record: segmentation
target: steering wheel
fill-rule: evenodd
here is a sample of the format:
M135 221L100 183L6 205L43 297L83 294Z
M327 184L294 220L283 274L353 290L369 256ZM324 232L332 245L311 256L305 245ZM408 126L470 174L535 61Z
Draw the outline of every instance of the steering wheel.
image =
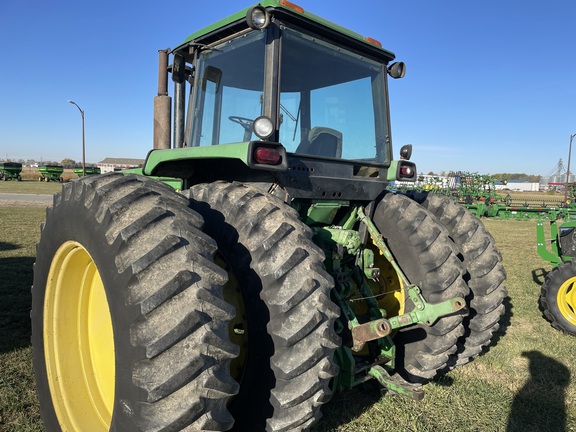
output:
M251 135L252 137L254 119L251 119L247 118L238 116L229 116L229 120L240 125L244 128L244 136L243 140L246 141L250 141Z

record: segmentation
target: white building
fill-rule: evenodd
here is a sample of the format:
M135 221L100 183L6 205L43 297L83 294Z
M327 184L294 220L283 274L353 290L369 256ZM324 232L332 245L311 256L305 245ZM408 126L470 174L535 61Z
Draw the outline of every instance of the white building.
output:
M504 190L502 189L520 191L524 192L529 191L540 191L540 183L532 183L527 181L521 180L507 180L507 184L503 184L503 182L496 182L495 185L496 190Z
M97 165L100 169L102 174L105 173L125 169L133 168L142 167L144 163L144 159L118 158L105 158L105 159L97 163Z

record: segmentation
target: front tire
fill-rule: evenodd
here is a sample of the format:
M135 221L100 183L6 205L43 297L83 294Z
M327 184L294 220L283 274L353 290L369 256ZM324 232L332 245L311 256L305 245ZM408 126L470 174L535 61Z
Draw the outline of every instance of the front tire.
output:
M237 355L237 348L228 339L227 323L234 314L233 308L222 300L222 288L227 275L212 262L216 246L213 240L201 232L202 218L187 207L187 200L162 183L141 177L112 174L89 177L64 185L61 193L55 196L52 208L47 209L47 216L37 248L32 295L32 336L34 368L42 418L48 431L153 431L175 431L188 427L194 430L224 431L232 427L232 419L226 407L229 398L237 392L237 385L229 374L230 360Z
M541 289L540 307L544 315L550 322L553 327L567 334L576 335L576 262L572 260L560 264L552 270L546 277Z
M239 395L231 402L231 410L236 420L234 431L268 432L299 431L307 429L321 417L320 408L331 397L330 380L338 372L332 356L340 341L334 330L334 321L339 315L339 308L329 299L334 280L323 270L324 253L311 241L312 231L300 221L296 212L278 199L249 186L238 183L217 182L193 186L190 191L191 206L205 218L206 232L217 241L219 251L230 268L230 278L237 280L242 297L243 310L239 314L245 314L247 327L240 357L246 358L241 372L236 376L241 385Z

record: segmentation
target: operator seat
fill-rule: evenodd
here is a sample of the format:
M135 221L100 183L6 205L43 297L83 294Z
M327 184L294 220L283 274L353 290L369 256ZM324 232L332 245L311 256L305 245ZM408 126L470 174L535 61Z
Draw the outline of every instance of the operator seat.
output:
M326 127L313 127L308 134L308 140L301 143L296 150L296 153L324 157L341 158L342 152L342 133L334 129Z

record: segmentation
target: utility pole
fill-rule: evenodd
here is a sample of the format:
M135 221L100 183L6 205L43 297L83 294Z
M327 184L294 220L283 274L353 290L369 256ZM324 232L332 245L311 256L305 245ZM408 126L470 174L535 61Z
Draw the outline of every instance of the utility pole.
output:
M565 189L564 200L565 204L567 201L568 194L568 190L570 171L571 152L572 146L572 141L576 134L574 134L570 136L569 152L568 158L567 171Z
M85 170L85 129L84 116L84 112L74 101L68 100L68 102L76 106L79 110L81 114L82 122L82 174L83 178L86 175Z

